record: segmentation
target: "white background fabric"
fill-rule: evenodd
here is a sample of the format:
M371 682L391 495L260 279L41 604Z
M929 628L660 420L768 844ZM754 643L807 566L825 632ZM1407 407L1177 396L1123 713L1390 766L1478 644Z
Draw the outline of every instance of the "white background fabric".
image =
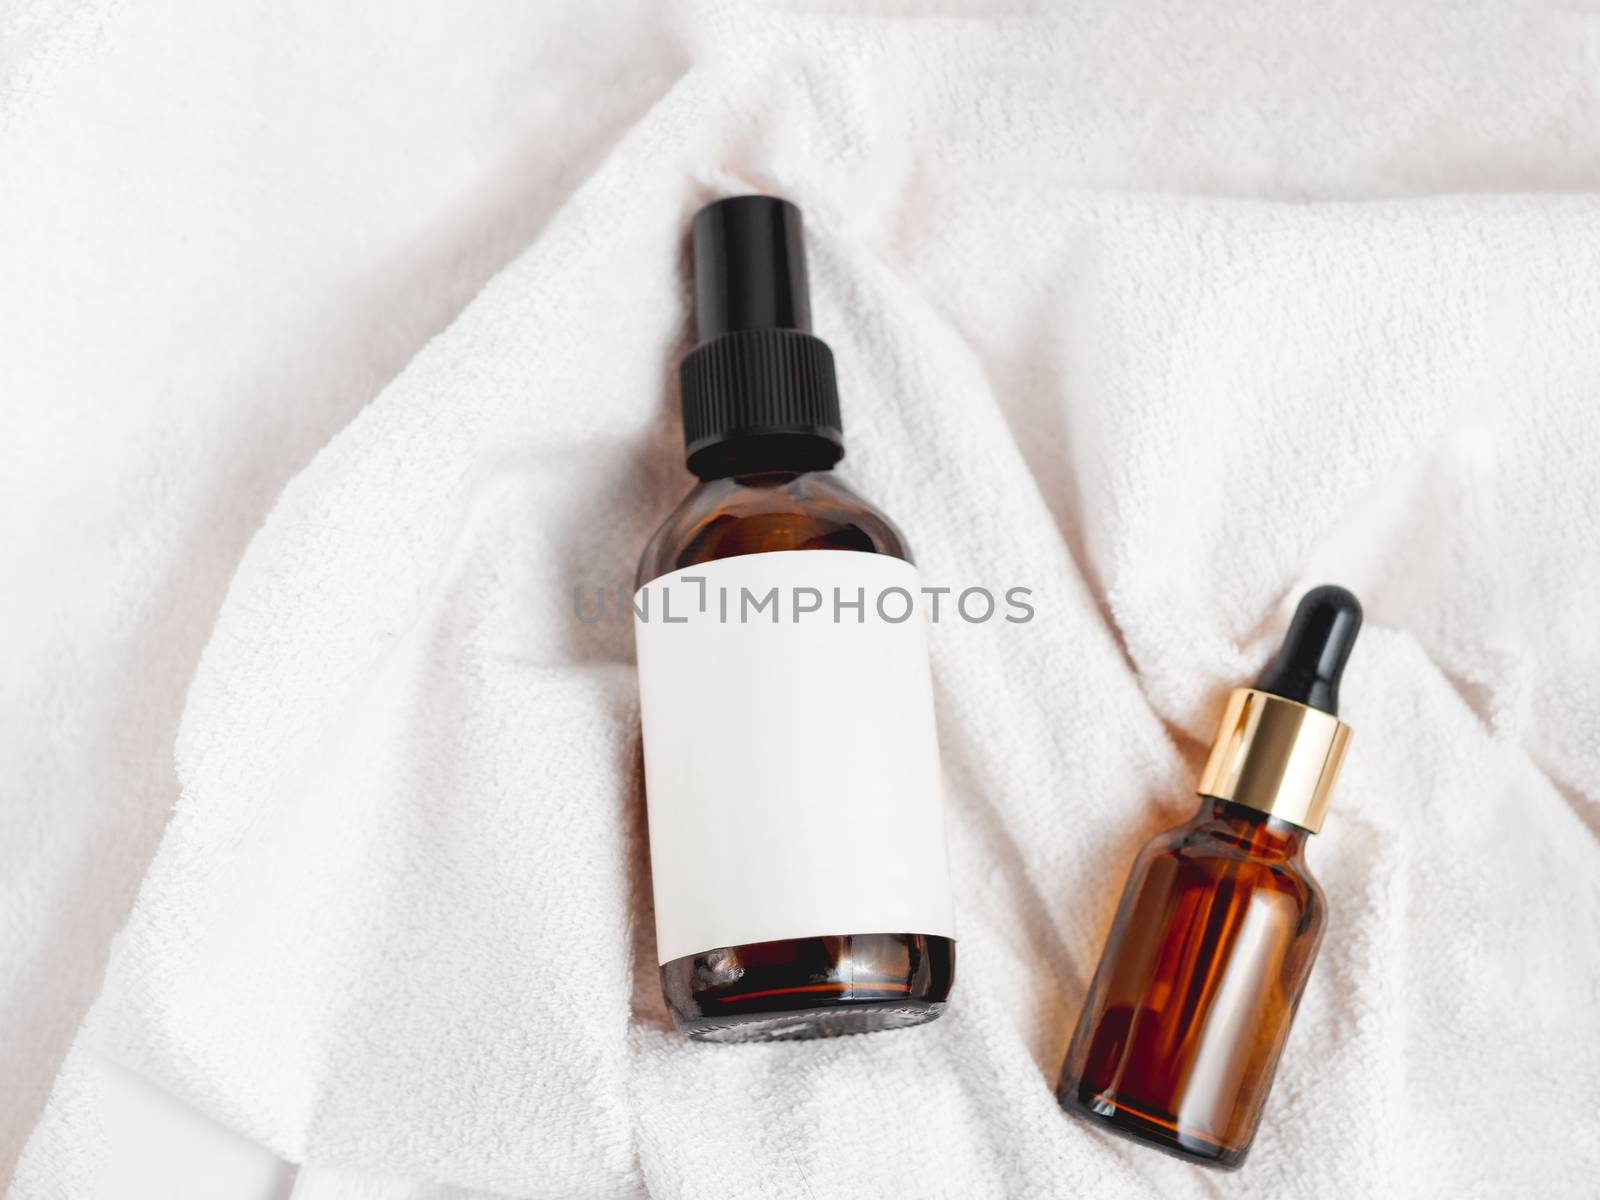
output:
M1589 1193L1600 1162L1600 854L1600 687L1597 682L1600 245L1594 16L1579 5L1298 3L1029 6L455 5L17 2L0 14L0 394L5 398L0 924L0 1162L22 1196L76 1195L101 1154L94 1096L70 1048L94 1046L306 1169L299 1196L1183 1195ZM958 994L947 1018L922 1030L819 1044L734 1048L688 1046L666 1024L652 959L630 630L572 618L573 586L626 586L645 536L685 491L670 366L688 338L681 234L699 202L752 188L790 195L807 216L817 327L839 356L853 482L901 521L929 581L1037 589L1034 624L938 627L932 641L961 932ZM1299 589L1331 578L1362 594L1369 618L1343 697L1355 737L1326 831L1310 848L1333 917L1250 1164L1222 1179L1106 1137L1060 1114L1049 1092L1133 848L1192 807L1189 791L1225 691L1260 668Z

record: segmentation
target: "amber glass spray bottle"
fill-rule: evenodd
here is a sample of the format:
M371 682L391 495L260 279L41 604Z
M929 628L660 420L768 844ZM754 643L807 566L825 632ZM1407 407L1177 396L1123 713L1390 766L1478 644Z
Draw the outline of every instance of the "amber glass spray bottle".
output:
M1063 1107L1184 1158L1221 1167L1237 1167L1247 1154L1323 931L1325 902L1302 857L1308 835L1320 830L1350 729L1337 719L1338 681L1361 624L1357 598L1339 587L1322 586L1303 596L1279 653L1254 688L1232 692L1199 787L1201 807L1188 823L1158 835L1141 850L1133 866L1064 1065L1057 1094Z
M906 543L892 522L835 475L844 447L832 354L812 333L799 210L778 198L742 195L705 206L692 223L697 343L679 368L688 463L699 481L651 539L638 566L634 606L660 976L667 1005L679 1029L700 1040L745 1041L861 1032L931 1021L941 1012L954 977L954 942L925 629L909 612L919 588Z

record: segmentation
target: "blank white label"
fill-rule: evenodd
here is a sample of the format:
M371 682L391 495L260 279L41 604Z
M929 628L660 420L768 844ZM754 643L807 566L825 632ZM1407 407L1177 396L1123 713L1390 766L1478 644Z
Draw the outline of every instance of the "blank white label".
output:
M726 946L784 939L871 933L908 933L954 937L925 621L915 566L889 555L831 550L774 552L724 559L664 575L640 588L634 602L658 953L660 963Z

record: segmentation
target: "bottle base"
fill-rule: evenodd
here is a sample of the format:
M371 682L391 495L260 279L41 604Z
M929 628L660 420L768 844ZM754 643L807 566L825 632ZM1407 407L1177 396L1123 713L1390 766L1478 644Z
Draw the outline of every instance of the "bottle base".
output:
M676 1027L692 1039L719 1042L752 1042L840 1036L915 1026L937 1019L944 1009L954 975L954 942L947 938L913 934L866 934L799 939L725 947L668 962L661 967L663 993Z
M1117 1134L1189 1162L1226 1171L1236 1170L1245 1161L1250 1147L1231 1147L1180 1125L1177 1119L1151 1106L1130 1103L1125 1099L1064 1079L1057 1091L1057 1099L1063 1109L1076 1117L1090 1121Z
M678 1029L693 1040L720 1043L746 1043L835 1037L913 1027L936 1020L943 1012L945 1004L913 1005L898 1004L840 1007L755 1014L732 1018L704 1018L675 1021Z

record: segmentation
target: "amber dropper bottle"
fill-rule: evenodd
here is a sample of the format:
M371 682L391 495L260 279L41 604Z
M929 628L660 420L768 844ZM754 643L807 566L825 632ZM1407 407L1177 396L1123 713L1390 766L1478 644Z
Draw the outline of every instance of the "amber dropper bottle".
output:
M1254 1138L1271 1082L1322 935L1326 903L1302 856L1307 838L1321 828L1350 729L1336 718L1340 676L1361 624L1357 598L1340 587L1321 586L1303 596L1280 651L1254 687L1232 692L1199 787L1201 807L1189 822L1156 836L1137 855L1063 1068L1057 1094L1063 1107L1148 1144L1197 1162L1231 1169L1242 1163Z
M743 1041L845 1034L920 1024L940 1015L954 978L954 945L926 646L920 620L893 621L897 586L916 594L916 572L903 536L889 518L849 488L833 470L844 451L832 353L811 330L800 212L786 200L741 195L713 203L698 212L692 228L697 344L679 368L688 466L698 481L645 547L636 575L635 619L660 976L667 1007L679 1029L700 1040Z

